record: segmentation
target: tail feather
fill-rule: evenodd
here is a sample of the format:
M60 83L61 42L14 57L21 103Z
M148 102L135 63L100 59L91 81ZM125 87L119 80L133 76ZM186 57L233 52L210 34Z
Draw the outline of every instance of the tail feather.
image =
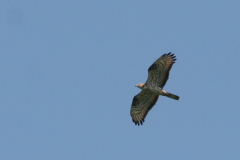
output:
M168 93L168 92L164 95L166 96L173 99L178 100L180 99L180 97L171 93Z

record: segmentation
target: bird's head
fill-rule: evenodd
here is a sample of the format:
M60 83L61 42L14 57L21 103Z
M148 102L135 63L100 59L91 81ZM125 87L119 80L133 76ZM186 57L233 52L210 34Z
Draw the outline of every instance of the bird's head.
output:
M146 83L140 83L134 86L137 87L141 89L142 89L145 84Z

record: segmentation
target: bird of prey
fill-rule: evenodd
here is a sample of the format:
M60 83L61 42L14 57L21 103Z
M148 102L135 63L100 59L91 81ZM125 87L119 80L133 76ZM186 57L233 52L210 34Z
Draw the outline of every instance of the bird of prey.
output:
M141 88L141 92L135 96L134 95L130 112L132 119L136 126L137 125L143 124L145 118L148 113L156 103L159 97L159 95L166 96L173 99L178 100L179 100L180 97L176 95L166 92L163 88L165 85L169 77L169 73L172 67L176 60L174 54L171 54L171 52L163 55L158 59L149 67L148 72L148 78L146 82L147 83L141 83L136 85L135 87Z

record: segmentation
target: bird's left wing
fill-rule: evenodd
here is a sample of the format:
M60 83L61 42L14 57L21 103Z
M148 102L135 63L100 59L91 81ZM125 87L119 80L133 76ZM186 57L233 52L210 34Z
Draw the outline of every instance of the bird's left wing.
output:
M174 64L176 60L174 54L171 54L171 52L163 55L158 59L149 67L148 72L148 78L146 84L156 84L160 87L163 88L167 81L169 77L169 73L171 69L173 64Z
M134 97L133 100L130 113L132 117L132 121L137 125L141 124L142 125L147 114L152 108L156 103L158 99L159 95L155 95L148 91L144 90L142 90L139 94Z

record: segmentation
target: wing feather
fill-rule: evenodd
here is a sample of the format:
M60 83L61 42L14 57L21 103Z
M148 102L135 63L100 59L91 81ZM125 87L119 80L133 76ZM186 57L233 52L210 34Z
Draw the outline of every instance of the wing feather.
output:
M132 121L136 124L134 125L142 125L146 116L148 113L156 103L158 99L159 95L155 95L148 91L144 90L142 90L139 94L134 97L133 100L130 113L132 117Z
M156 84L160 87L163 88L165 85L169 77L169 73L171 69L173 64L174 64L176 60L176 56L170 52L168 54L164 54L151 65L148 70L148 78L146 84Z

